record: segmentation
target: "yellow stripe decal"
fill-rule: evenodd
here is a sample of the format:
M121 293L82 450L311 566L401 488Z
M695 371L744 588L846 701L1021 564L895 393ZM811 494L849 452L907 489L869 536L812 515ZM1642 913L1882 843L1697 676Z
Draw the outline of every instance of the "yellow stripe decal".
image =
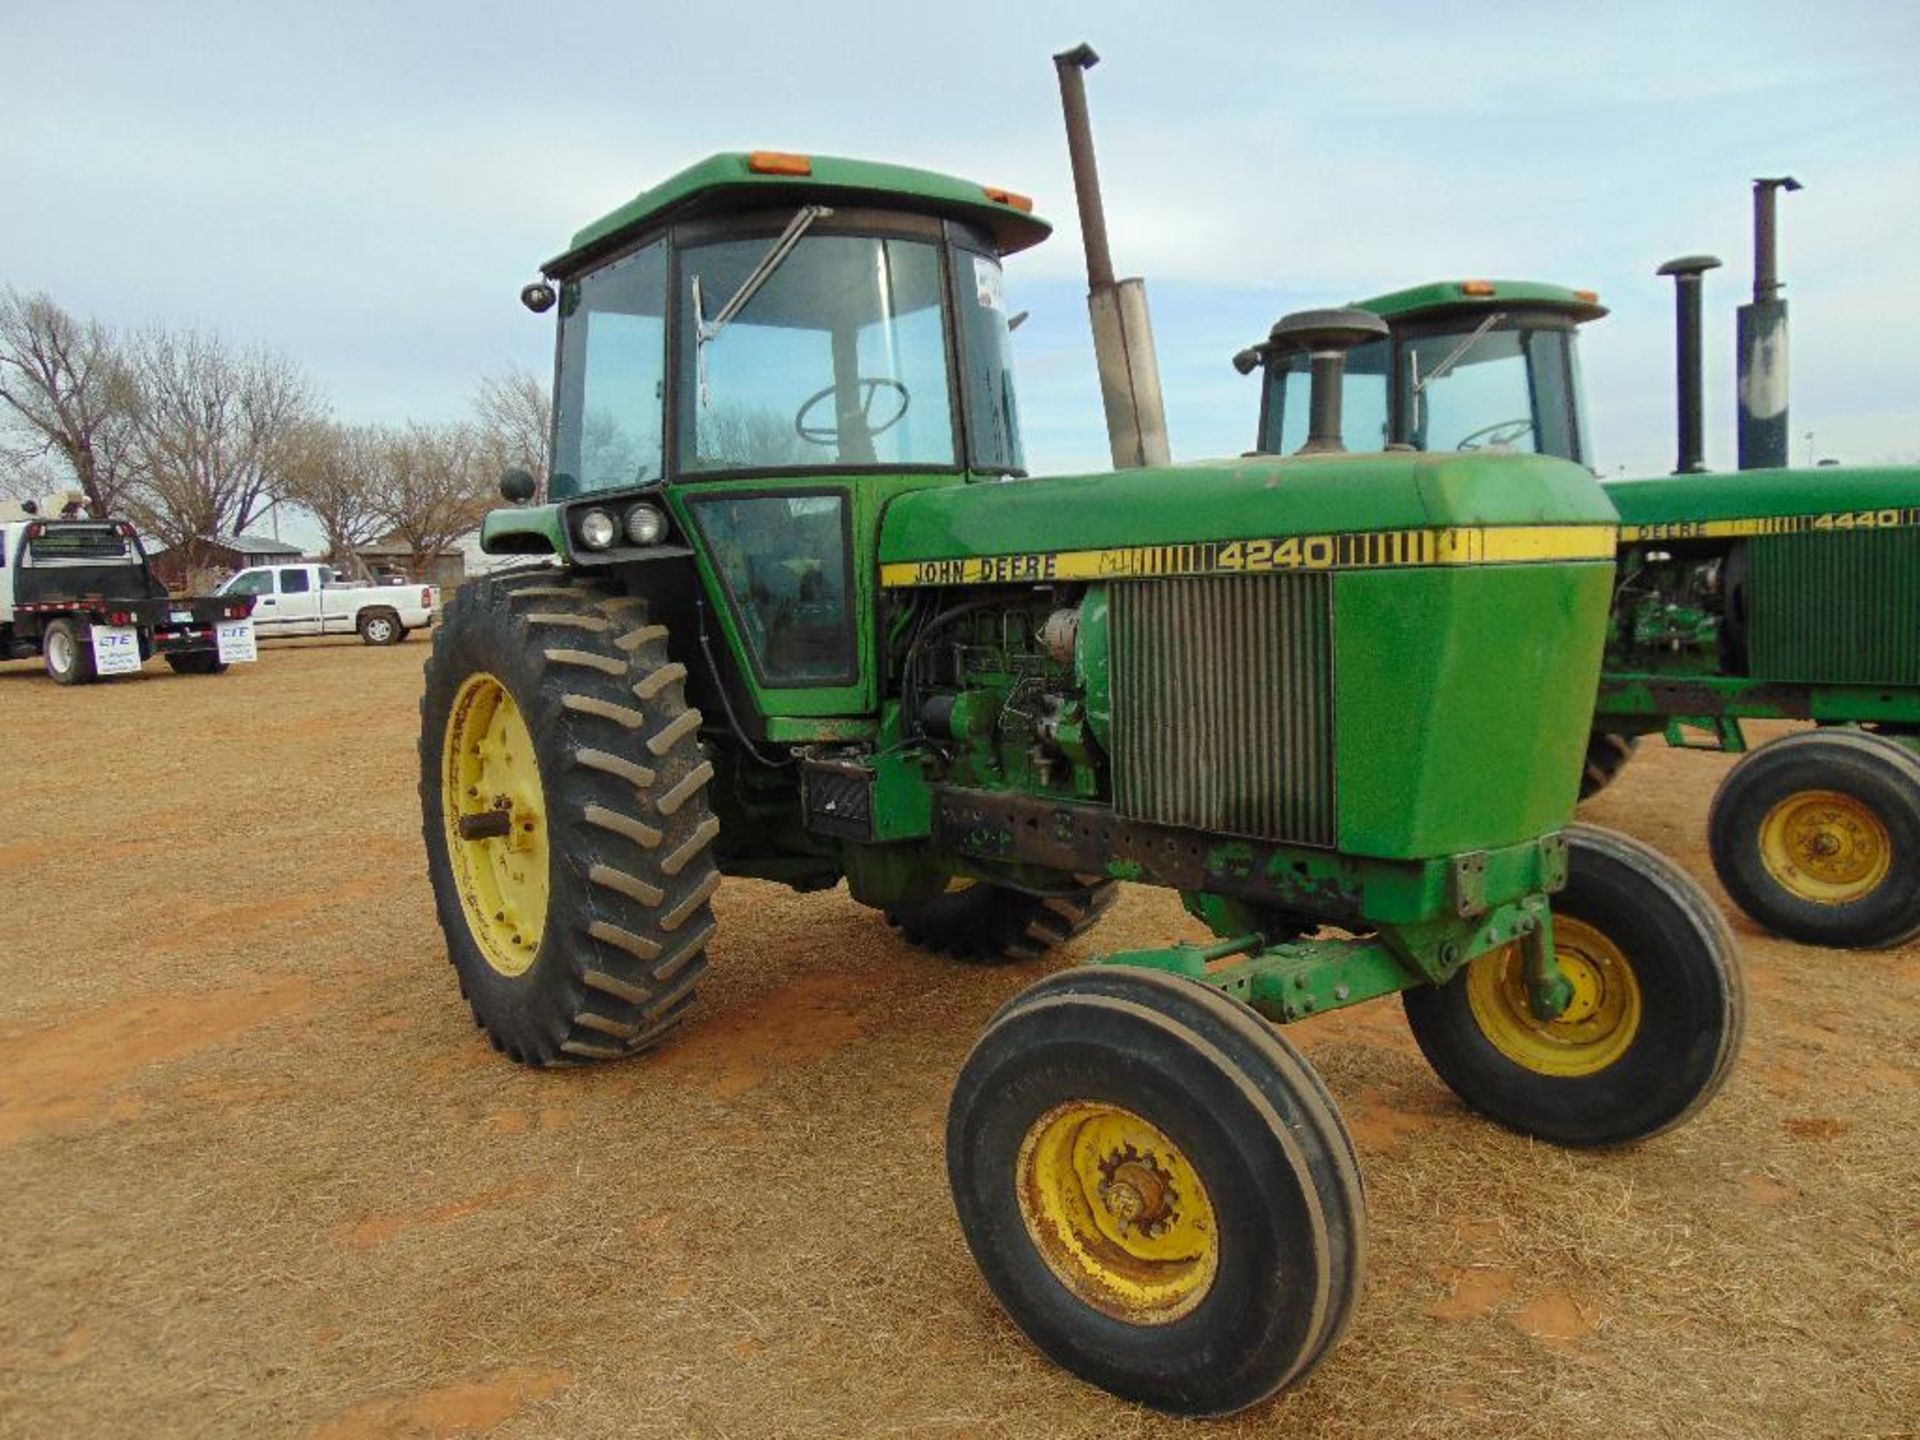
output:
M1614 559L1618 532L1610 525L1560 526L1460 527L1287 536L1267 539L1198 542L1092 550L1036 552L886 563L881 566L881 585L898 587L1154 578L1166 576L1318 570L1370 569Z
M1831 512L1809 515L1737 518L1716 520L1664 522L1640 525L1623 523L1621 530L1622 543L1653 541L1752 537L1863 529L1894 529L1920 526L1920 507L1893 507L1877 509Z

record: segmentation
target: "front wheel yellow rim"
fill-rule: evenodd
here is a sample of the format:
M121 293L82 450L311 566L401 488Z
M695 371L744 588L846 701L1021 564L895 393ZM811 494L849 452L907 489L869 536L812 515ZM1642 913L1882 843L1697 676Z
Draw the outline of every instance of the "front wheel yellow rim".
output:
M1517 942L1479 956L1467 968L1467 998L1476 1021L1489 1042L1507 1058L1536 1073L1564 1077L1595 1075L1617 1061L1632 1044L1642 1017L1641 985L1623 951L1599 929L1575 917L1554 916L1555 960L1572 989L1572 998L1560 1016L1544 1021L1532 1013L1523 955Z
M1829 789L1797 792L1772 807L1763 819L1758 833L1761 863L1776 882L1799 899L1822 905L1846 905L1867 897L1883 883L1891 868L1892 840L1880 816L1856 797Z
M442 809L450 866L468 928L490 968L509 978L526 974L538 954L548 906L548 838L543 789L531 734L510 691L493 675L482 672L469 676L456 695L447 726L443 752Z
M1206 1187L1181 1149L1159 1128L1133 1111L1104 1102L1085 1100L1059 1105L1036 1120L1023 1139L1017 1166L1016 1195L1028 1232L1052 1272L1079 1299L1112 1318L1140 1325L1168 1324L1191 1312L1207 1294L1217 1274L1219 1246L1215 1215Z

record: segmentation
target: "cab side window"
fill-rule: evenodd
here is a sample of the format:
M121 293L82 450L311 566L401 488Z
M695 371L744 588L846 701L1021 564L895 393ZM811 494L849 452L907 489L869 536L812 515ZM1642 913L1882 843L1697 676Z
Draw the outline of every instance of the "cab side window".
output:
M305 569L283 568L280 572L280 591L284 594L306 593L310 588L310 574Z
M851 682L855 675L847 534L847 498L844 493L761 494L716 496L695 501L693 509L711 561L724 582L757 670L766 682L777 686Z
M236 595L247 595L258 596L271 593L273 588L273 579L272 572L267 570L249 570L241 573L232 583L226 593Z

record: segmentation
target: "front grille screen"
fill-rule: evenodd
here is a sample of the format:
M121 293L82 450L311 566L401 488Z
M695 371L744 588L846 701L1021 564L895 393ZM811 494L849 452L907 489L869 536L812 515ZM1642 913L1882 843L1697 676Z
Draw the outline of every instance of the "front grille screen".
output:
M1331 614L1331 577L1324 574L1280 574L1261 576L1198 577L1115 584L1111 592L1114 782L1116 812L1124 817L1216 833L1330 847L1335 837Z

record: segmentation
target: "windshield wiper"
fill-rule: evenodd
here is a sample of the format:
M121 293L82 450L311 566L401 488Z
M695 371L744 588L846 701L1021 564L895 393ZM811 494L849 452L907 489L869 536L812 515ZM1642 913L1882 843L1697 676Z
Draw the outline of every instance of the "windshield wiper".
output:
M1459 363L1478 341L1491 329L1506 318L1505 312L1494 312L1442 359L1428 375L1417 380L1412 392L1416 400L1428 385L1442 378Z
M711 404L705 364L705 349L753 298L783 263L810 226L816 221L832 214L831 208L819 205L801 206L784 230L731 297L711 320L706 318L701 277L696 272L692 280L692 295L696 319L699 384L703 408Z

